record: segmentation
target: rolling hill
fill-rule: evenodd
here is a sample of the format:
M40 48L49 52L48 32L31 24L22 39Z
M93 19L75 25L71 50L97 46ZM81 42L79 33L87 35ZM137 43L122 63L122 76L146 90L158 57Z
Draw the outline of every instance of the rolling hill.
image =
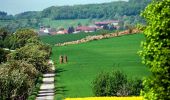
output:
M76 45L72 45L60 47L53 47L52 54L52 58L55 62L57 66L56 74L57 74L55 78L56 82L55 84L56 88L56 96L57 100L68 97L87 97L94 96L92 92L91 85L91 83L96 76L97 75L101 72L104 71L121 70L128 75L129 78L136 78L136 77L141 79L145 76L149 75L148 67L147 69L142 63L141 65L141 60L138 54L137 53L140 49L140 44L143 39L144 41L144 37L143 34L135 34L133 35L126 35L124 36L107 39L80 44ZM59 56L62 55L67 55L68 57L68 63L66 64L59 64Z

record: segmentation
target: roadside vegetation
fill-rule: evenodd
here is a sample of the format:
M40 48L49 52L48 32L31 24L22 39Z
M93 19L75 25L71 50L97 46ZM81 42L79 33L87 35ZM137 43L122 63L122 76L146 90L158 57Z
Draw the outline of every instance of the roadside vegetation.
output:
M16 100L20 99L24 100L28 98L28 96L32 94L33 91L35 91L35 87L38 82L39 85L40 81L39 77L45 72L50 71L49 65L47 60L49 59L51 53L51 49L50 46L44 44L38 39L38 35L33 30L29 29L19 29L13 34L8 33L6 30L1 30L0 33L0 39L3 43L3 45L1 45L0 51L1 55L0 74L0 99L3 100L9 99L10 100ZM8 49L5 48L10 48Z

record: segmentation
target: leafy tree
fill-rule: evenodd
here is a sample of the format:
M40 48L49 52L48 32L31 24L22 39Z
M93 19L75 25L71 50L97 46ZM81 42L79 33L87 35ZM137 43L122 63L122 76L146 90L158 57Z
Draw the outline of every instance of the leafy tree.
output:
M68 28L68 33L73 33L74 31L74 27L72 26Z
M142 14L146 20L147 22L147 26L144 32L146 39L146 40L143 44L143 49L141 53L142 59L143 57L143 62L149 67L151 72L152 72L152 75L143 82L144 86L144 91L143 89L142 94L146 100L170 100L170 26L170 0L153 0L152 3L147 6L145 10Z
M10 38L13 43L12 45L13 47L12 46L13 49L22 47L26 45L29 39L33 38L37 38L38 40L38 34L34 31L30 29L20 29L16 31L14 35L13 33L13 37L12 35Z

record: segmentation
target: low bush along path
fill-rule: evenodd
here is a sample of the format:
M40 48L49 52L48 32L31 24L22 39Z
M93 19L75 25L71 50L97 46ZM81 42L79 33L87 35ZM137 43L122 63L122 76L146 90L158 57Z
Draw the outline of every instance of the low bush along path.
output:
M44 74L43 75L43 82L40 88L39 94L38 95L36 99L37 100L54 100L54 93L55 95L54 91L55 93L54 88L55 88L54 83L54 78L55 74L54 73L55 69L54 64L52 60L50 60L49 63L52 64L52 72L51 72Z

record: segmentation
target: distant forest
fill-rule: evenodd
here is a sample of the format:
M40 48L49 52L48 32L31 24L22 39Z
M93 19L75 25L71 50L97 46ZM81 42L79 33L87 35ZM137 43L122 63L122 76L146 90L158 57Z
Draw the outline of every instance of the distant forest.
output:
M110 2L112 3L94 4L80 5L70 6L53 6L45 9L41 12L27 12L21 13L15 16L18 18L28 18L32 17L37 18L39 17L44 18L50 18L58 20L63 19L80 19L97 18L103 18L110 19L117 18L117 17L126 15L127 16L132 16L139 15L140 13L146 6L150 1L151 0L129 0L129 2L124 1Z
M107 3L97 4L76 5L72 6L54 6L47 8L42 11L29 11L17 14L13 16L12 15L8 15L6 12L0 11L0 20L12 20L12 28L13 27L17 27L17 25L13 25L13 24L17 23L19 27L33 27L33 28L38 26L38 23L40 23L41 19L45 18L49 18L52 20L71 19L104 19L102 20L109 19L123 20L128 20L129 23L135 24L143 21L141 17L139 16L141 11L152 1L150 0L129 0L128 2L126 1L119 1ZM6 24L7 27L11 27L9 24Z

